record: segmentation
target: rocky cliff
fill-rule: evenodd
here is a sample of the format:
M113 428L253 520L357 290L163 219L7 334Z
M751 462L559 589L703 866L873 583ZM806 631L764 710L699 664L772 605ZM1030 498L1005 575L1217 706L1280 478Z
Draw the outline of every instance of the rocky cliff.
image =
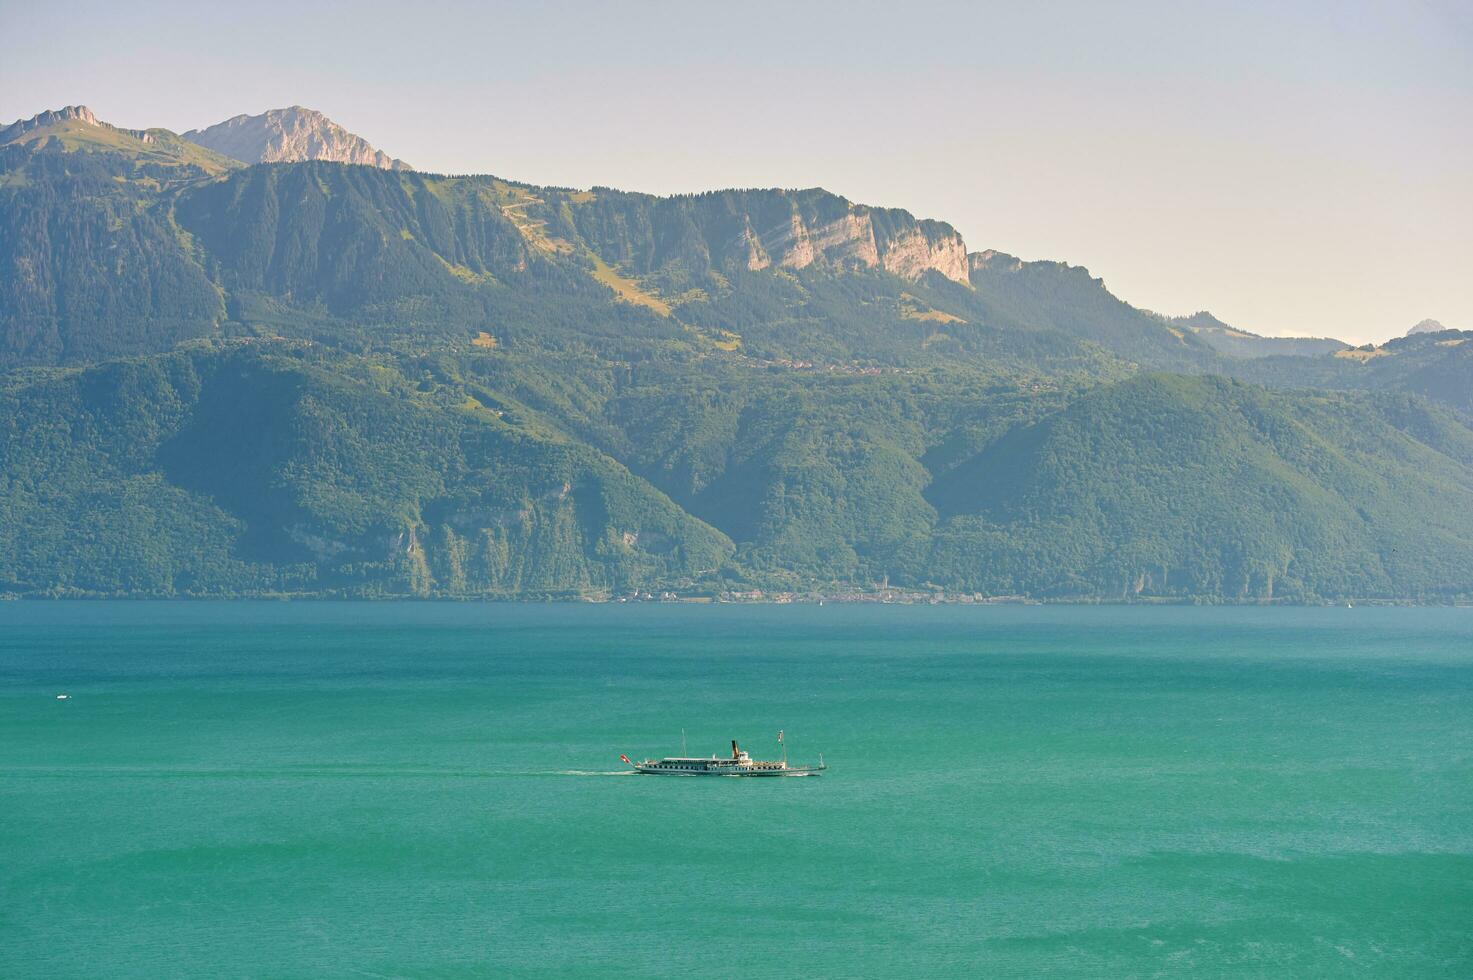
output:
M183 138L247 164L315 160L374 166L382 169L405 170L412 169L407 163L390 157L319 112L298 105L254 115L240 115L204 129L187 131Z
M968 280L966 247L959 233L945 222L918 219L905 210L867 207L821 189L791 190L734 190L662 198L598 188L568 198L569 234L584 241L607 260L643 276L678 264L696 273L733 264L751 271L775 268L798 270L810 267L878 268L912 280L931 270L964 285ZM560 213L541 216L556 228Z
M831 222L809 225L795 209L786 228L763 237L748 224L744 240L748 250L747 269L758 270L774 265L800 270L816 263L853 264L871 268L878 267L911 280L932 269L957 282L967 282L966 248L960 234L940 222L917 222L906 213L904 226L877 232L871 209L849 203L849 213Z

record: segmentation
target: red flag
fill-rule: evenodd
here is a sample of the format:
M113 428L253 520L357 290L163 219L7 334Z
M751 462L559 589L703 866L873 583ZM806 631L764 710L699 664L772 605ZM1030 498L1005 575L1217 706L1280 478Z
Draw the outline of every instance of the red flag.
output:
M620 758L624 763L633 765L629 758L625 755L621 754Z

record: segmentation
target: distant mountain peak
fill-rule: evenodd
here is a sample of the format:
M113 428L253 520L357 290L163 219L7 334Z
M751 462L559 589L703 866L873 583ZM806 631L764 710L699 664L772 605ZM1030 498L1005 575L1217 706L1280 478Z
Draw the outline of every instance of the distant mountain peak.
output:
M15 129L21 132L28 131L48 125L69 120L79 120L91 125L102 125L93 112L86 105L70 105L60 109L44 111L26 120L20 120L4 129L5 134Z
M75 121L84 125L117 132L148 142L153 138L147 131L123 129L102 121L85 105L70 105L59 109L44 111L28 119L19 120L0 129L0 144L10 143L35 131L54 127Z
M409 164L389 156L318 111L297 105L253 115L241 114L209 127L184 133L184 138L247 164L317 160L372 166L383 169L412 170Z
M1019 271L1025 266L1020 258L994 249L988 249L980 252L975 252L968 255L969 270L973 271L985 269L997 271Z
M1213 315L1210 311L1200 310L1188 316L1182 317L1173 317L1169 318L1174 324L1191 328L1197 330L1209 329L1216 330L1231 330L1236 329Z
M1421 334L1438 333L1449 329L1438 321L1433 319L1423 319L1408 330L1406 336Z

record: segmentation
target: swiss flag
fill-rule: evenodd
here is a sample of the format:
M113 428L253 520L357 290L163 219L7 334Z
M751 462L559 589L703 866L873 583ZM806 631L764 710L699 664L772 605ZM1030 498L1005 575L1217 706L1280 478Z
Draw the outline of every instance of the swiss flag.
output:
M633 765L632 764L631 760L625 755L621 754L620 758L624 763Z

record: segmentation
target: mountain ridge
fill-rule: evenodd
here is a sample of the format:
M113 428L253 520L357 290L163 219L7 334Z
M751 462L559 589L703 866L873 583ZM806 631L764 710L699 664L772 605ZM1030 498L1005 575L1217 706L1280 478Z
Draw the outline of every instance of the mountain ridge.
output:
M1308 357L1318 356L1349 348L1349 344L1334 338L1304 337L1265 337L1227 324L1206 310L1186 316L1159 316L1163 321L1195 333L1220 352L1236 357L1256 358L1282 355Z
M214 176L239 166L238 162L187 140L164 128L128 129L101 120L86 105L74 105L55 110L47 110L27 119L22 119L0 129L0 146L26 146L36 149L58 146L62 152L85 151L120 155L142 166L160 164L173 167L197 168L202 175Z
M812 189L731 190L672 196L539 186L490 176L448 176L321 160L242 164L160 129L132 135L75 112L40 118L0 149L0 591L11 595L287 595L608 598L637 591L850 593L883 581L932 594L1124 601L1453 601L1473 594L1473 335L1449 331L1303 357L1209 316L1165 318L1130 305L1082 266L969 249L950 224ZM1268 345L1268 356L1225 353L1211 339L1228 336Z
M970 288L977 276L1051 268L1063 272L1077 268L1088 278L1087 269L1049 260L1026 261L996 249L969 251L961 233L945 221L914 217L909 211L858 204L818 187L801 190L741 188L659 197L596 186L587 191L568 192L565 199L581 203L596 202L601 193L671 211L713 197L752 199L765 195L828 199L806 212L799 206L754 225L752 211L739 216L739 224L721 228L700 247L720 258L735 253L751 272L769 268L802 269L818 264L875 268L913 280L931 271ZM242 114L205 129L191 130L179 137L243 163L324 161L356 163L382 169L409 170L410 166L383 153L315 110L294 106L253 115ZM1279 353L1319 355L1349 345L1319 338L1263 338L1213 320L1213 324L1193 324L1193 317L1164 317L1142 311L1166 324L1199 334L1209 347L1232 356L1260 357ZM654 271L636 248L614 247L607 258L615 267L630 265L640 275ZM506 183L529 188L525 202L501 205L505 209L532 204L535 193L564 190ZM13 124L12 129L79 108L69 107ZM543 250L560 248L560 240L528 238ZM530 224L547 224L545 215L536 222L515 222L523 232ZM620 234L639 230L624 218ZM426 174L439 182L467 179ZM285 131L300 125L296 137ZM138 134L169 131L119 131ZM326 141L320 132L336 134Z
M150 142L152 138L147 130L135 130L118 127L100 120L86 105L68 105L56 110L46 110L28 119L21 119L0 129L0 144L12 142L35 130L50 127L71 121L77 121L87 125L115 130L145 142Z

